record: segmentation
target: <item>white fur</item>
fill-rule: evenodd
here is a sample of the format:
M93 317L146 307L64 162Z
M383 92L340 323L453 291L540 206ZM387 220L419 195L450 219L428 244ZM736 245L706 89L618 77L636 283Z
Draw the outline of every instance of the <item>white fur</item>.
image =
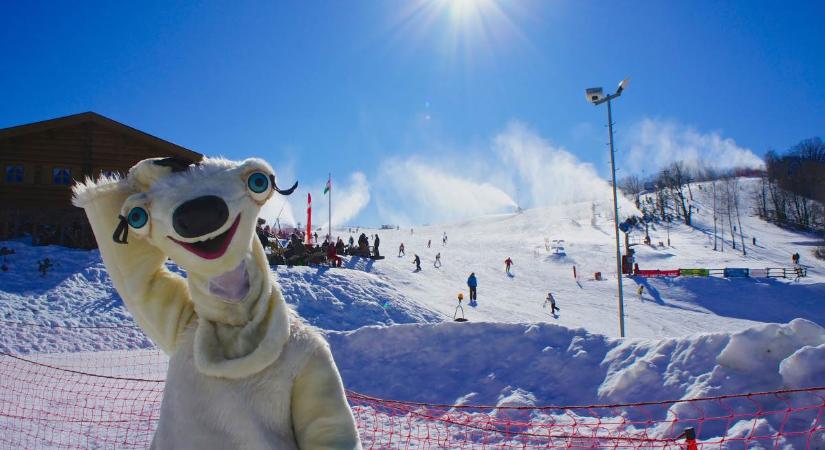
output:
M245 181L251 171L274 172L264 161L252 159L237 163L221 159L207 159L199 166L178 174L147 159L136 165L125 179L104 177L75 186L73 203L85 209L113 284L138 323L153 340L171 356L159 426L153 444L153 448L247 448L251 449L330 448L351 449L360 447L352 413L347 404L341 379L324 339L290 316L277 285L272 281L264 252L253 232L262 197L248 194ZM224 198L230 210L230 220L240 216L240 224L225 255L213 260L203 259L169 238L179 238L171 224L172 211L183 202L201 195L216 195ZM209 281L242 265L247 269L249 288L245 298L228 301L210 292ZM150 223L138 230L130 230L127 245L113 243L111 236L120 219L133 205L148 209ZM166 257L171 257L188 272L186 280L165 268ZM230 225L225 225L208 236L182 242L193 242L219 234Z

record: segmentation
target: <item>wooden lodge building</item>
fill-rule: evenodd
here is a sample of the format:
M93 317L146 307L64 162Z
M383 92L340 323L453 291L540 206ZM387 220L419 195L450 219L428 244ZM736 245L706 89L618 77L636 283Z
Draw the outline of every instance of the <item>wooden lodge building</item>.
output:
M34 123L0 129L0 227L0 241L28 235L34 244L55 244L83 248L94 248L96 244L83 211L71 205L71 187L75 182L104 173L119 173L124 176L130 167L143 159L151 157L174 156L198 162L203 155L133 128L93 112L86 112Z

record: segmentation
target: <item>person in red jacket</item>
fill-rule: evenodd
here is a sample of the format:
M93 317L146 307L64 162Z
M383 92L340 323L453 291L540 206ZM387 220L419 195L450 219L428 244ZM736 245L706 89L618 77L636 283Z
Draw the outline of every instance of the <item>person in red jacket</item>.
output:
M513 264L513 262L511 258L509 257L504 261L505 265L505 269L507 274L510 275L510 269Z
M337 255L336 246L334 245L327 245L327 257L332 267L341 267L342 259Z

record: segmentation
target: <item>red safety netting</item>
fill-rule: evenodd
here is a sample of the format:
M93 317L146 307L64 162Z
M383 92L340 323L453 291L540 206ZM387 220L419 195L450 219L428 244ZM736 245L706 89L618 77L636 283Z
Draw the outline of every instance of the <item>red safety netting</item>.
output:
M803 449L825 448L825 387L742 394L692 399L612 405L512 407L428 404L381 399L353 392L348 395L365 448L441 449L622 448L786 448ZM149 446L159 417L167 358L156 349L105 350L23 354L6 348L0 355L0 448L145 448ZM89 328L56 327L48 330L50 337L44 341L57 345L77 338L73 333L87 333ZM124 333L131 337L132 329L94 329L99 334ZM111 342L118 342L118 338L109 336ZM695 434L695 445L689 438Z

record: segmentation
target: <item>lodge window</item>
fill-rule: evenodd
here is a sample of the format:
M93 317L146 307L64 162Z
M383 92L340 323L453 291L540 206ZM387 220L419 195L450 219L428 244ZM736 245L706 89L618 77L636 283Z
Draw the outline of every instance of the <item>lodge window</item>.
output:
M71 170L67 168L53 168L52 174L53 182L54 184L63 185L69 185L72 183Z
M24 180L24 169L23 165L6 165L5 180L6 183L22 183Z

